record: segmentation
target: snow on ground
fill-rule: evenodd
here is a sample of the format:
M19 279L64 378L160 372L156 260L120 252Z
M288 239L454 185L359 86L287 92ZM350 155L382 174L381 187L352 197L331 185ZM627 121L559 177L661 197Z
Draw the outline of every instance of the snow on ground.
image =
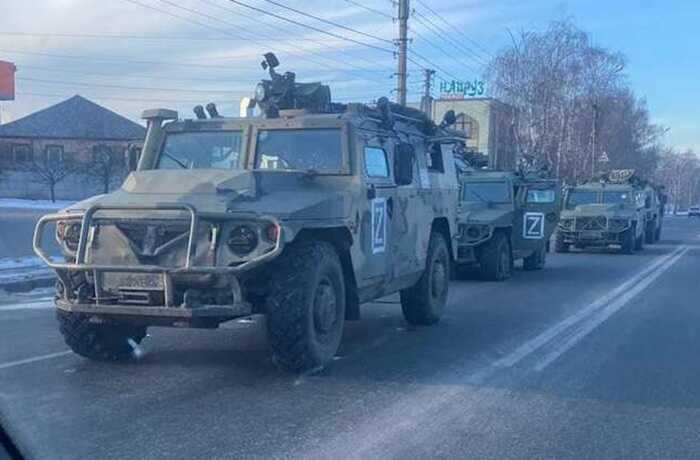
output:
M0 208L29 209L39 209L54 210L62 209L75 203L72 201L57 200L56 202L52 202L49 200L34 200L22 199L0 198Z
M42 266L43 262L39 258L35 256L23 256L25 257L7 258L0 258L0 272L8 270L14 270L22 268L29 268Z

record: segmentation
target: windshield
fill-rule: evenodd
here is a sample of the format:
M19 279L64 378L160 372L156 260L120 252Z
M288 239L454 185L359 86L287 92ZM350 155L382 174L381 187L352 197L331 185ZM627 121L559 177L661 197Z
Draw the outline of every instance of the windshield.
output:
M343 160L341 144L341 129L286 129L282 130L260 130L257 139L255 169L291 170L311 170L321 172L339 173L343 168Z
M511 203L511 195L508 184L505 182L468 182L463 184L462 193L462 197L463 201L474 202L501 203Z
M569 193L567 200L566 209L574 209L577 205L596 204L598 201L598 193L594 191L580 191L574 190Z
M610 204L620 204L629 202L630 193L625 191L607 191L603 193L603 203Z
M216 132L199 132L171 133L167 134L157 165L157 169L240 169L241 131L218 131Z

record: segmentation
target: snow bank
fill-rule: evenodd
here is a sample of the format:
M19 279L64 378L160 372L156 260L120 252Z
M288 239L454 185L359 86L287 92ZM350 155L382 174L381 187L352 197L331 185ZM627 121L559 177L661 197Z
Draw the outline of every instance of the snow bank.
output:
M42 209L51 210L64 208L74 204L74 201L63 201L57 200L56 202L52 202L49 200L28 200L22 199L0 198L0 208L9 208L32 209Z

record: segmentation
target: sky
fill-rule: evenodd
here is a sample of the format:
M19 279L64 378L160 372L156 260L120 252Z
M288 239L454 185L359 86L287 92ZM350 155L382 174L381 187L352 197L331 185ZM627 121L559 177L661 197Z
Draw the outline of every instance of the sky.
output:
M273 50L281 60L281 70L294 70L299 81L323 81L331 84L334 100L370 101L384 95L393 97L395 62L393 40L398 28L391 18L397 14L390 0L67 0L0 0L0 59L17 64L17 100L0 103L3 123L79 94L137 121L144 108L163 107L178 109L183 116L190 116L193 105L215 101L222 113L236 115L241 97L250 96L257 80L266 76L259 65L262 53ZM627 55L626 78L637 94L646 99L654 122L669 128L664 142L678 148L700 150L700 29L700 0L587 0L567 1L545 0L411 0L409 78L409 100L419 100L423 67L437 68L437 78L471 80L479 77L487 60L510 43L510 32L544 29L553 20L569 19L590 35L594 44Z

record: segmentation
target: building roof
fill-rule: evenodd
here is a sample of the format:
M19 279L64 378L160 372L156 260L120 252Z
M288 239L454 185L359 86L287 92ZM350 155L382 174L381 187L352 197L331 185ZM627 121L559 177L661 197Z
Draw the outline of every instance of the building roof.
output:
M0 137L57 138L103 140L129 140L140 139L145 136L145 128L138 124L81 96L77 95L64 101L9 123L0 125Z

